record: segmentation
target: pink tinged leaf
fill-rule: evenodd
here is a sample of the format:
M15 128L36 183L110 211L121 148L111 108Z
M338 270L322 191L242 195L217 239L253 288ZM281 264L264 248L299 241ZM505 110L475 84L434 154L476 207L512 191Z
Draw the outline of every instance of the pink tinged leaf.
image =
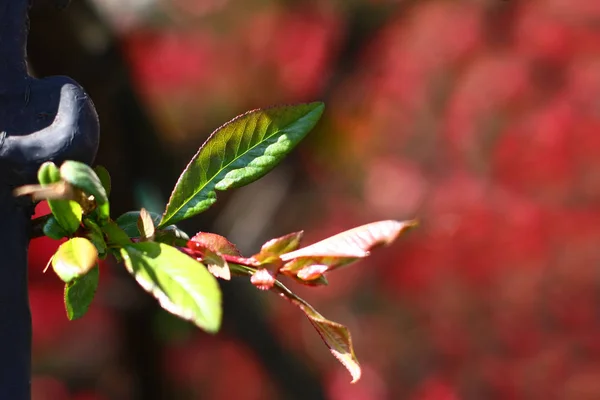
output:
M315 280L319 278L329 269L328 265L313 264L298 271L297 277L305 281L310 281Z
M300 271L315 265L329 266L324 272L349 264L357 260L357 257L326 257L318 256L316 257L300 257L287 262L279 271L285 274L295 276Z
M351 336L349 330L344 326L340 324L326 319L320 314L308 303L294 294L289 289L279 282L276 282L275 291L300 308L305 314L331 352L338 360L351 373L353 384L361 378L361 368L354 352Z
M313 265L328 266L328 268L317 267L324 273L351 263L361 258L367 257L372 249L381 245L386 245L392 242L403 232L410 228L416 226L416 221L406 221L402 222L390 220L371 223L341 233L309 246L279 256L285 263L280 272L284 274L301 278L298 274L302 271L302 276L311 276L315 273L310 269Z
M282 254L293 251L297 249L303 236L303 230L298 232L295 232L276 238L270 240L263 245L260 252L252 257L259 262L264 263L273 262Z
M259 289L262 290L268 290L272 289L276 281L275 277L272 274L268 269L264 268L259 268L251 277L251 283Z
M403 232L417 225L416 221L412 220L403 222L392 220L386 220L363 225L328 238L309 246L281 255L282 261L290 261L297 258L304 257L334 257L357 258L363 258L369 255L370 250L380 245L387 245L391 243Z
M217 278L220 278L226 280L231 280L231 274L229 266L227 262L220 253L211 250L205 247L201 261L204 263L211 274Z
M225 255L237 256L241 256L241 254L234 244L230 242L224 237L218 234L203 232L198 232L188 243L188 248L201 251L205 248Z

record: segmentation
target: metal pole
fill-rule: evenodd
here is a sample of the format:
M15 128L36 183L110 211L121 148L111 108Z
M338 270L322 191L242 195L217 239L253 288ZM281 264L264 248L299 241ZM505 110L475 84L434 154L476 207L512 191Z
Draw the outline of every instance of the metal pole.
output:
M31 320L29 308L27 285L27 250L29 242L30 219L34 206L27 200L13 198L12 191L15 187L35 182L37 170L43 161L51 160L59 164L67 158L91 163L96 153L99 137L98 119L92 102L80 86L68 77L33 78L28 75L26 65L26 47L29 0L0 0L0 399L25 400L30 398L31 362ZM57 4L65 3L57 0Z

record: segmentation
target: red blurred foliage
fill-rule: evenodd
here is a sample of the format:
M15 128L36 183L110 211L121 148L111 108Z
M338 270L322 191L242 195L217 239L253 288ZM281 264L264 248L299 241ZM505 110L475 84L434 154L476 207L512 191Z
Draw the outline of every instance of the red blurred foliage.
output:
M207 23L183 27L148 27L130 33L122 41L139 89L165 131L165 141L185 149L198 131L209 132L214 114L232 116L248 108L327 96L328 108L314 147L303 152L304 168L318 190L285 204L296 228L307 230L306 244L371 220L420 218L421 226L393 247L381 250L359 265L329 275L329 288L298 290L326 316L350 326L364 371L363 380L352 386L298 310L273 298L272 320L283 342L292 350L308 356L325 377L330 400L406 398L415 400L600 398L600 322L598 318L600 279L600 29L600 2L596 0L510 0L506 1L432 0L397 2L385 24L367 39L351 69L334 70L341 45L349 36L344 6L333 0L299 6L280 3L222 18L218 28ZM165 364L174 382L192 393L191 398L236 399L278 398L260 364L242 344L231 338L201 336L168 348ZM32 303L37 347L56 343L66 328L59 283L39 273L56 245L40 238L31 244ZM374 7L388 2L361 2Z

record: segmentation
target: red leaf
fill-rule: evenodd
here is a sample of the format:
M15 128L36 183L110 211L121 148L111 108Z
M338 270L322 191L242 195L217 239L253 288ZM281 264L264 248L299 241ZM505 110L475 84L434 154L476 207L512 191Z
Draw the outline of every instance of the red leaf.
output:
M213 252L217 252L223 254L235 256L241 256L239 250L223 236L217 234L205 232L198 232L188 243L188 248L195 250L209 249Z
M333 321L328 320L315 310L312 306L302 299L297 296L286 287L277 280L273 290L300 308L305 314L332 353L338 360L351 374L353 383L359 380L361 375L361 368L354 352L351 336L349 331L345 326Z

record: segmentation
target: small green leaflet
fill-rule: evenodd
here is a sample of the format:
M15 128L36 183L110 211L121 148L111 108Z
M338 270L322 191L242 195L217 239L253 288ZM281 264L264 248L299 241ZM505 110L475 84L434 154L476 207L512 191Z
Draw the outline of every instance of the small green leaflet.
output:
M275 167L306 135L315 125L322 115L324 108L323 103L315 103L277 107L261 110L254 110L235 118L216 130L201 147L198 152L192 159L180 177L172 193L158 228L189 218L206 210L216 201L216 190L227 190L248 184L262 177Z
M65 306L68 319L72 320L80 318L86 313L93 299L96 292L99 280L99 267L96 265L86 274L76 279L65 285L64 296Z
M52 266L57 275L66 283L85 274L95 266L98 258L98 252L96 248L88 239L81 237L76 237L62 243L52 258Z
M162 243L152 242L139 242L124 246L121 251L127 269L141 286L156 298L164 309L183 318L191 321L201 328L210 333L214 333L219 330L222 316L221 295L220 289L216 280L208 271L204 265L171 246Z
M69 200L49 200L47 202L52 213L57 222L64 230L66 234L65 236L73 234L79 227L82 219L82 208L77 202ZM60 172L57 166L51 162L46 162L41 165L38 171L38 181L42 186L46 186L60 182L61 180Z
M106 191L101 181L92 168L85 164L80 162L68 160L61 165L60 170L61 178L65 181L82 190L89 195L93 195L97 204L101 205L109 201L108 199Z

